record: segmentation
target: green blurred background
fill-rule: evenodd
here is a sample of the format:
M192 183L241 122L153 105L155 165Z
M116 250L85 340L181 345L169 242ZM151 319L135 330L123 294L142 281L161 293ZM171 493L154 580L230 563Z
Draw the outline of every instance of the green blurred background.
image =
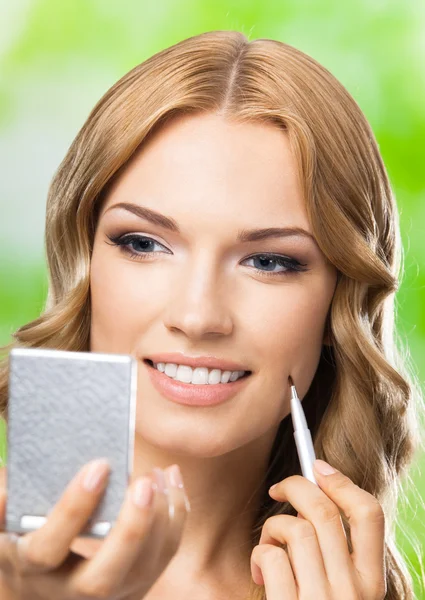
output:
M47 290L43 235L46 197L50 180L76 134L96 102L115 81L134 66L155 53L185 38L210 30L240 30L250 39L271 38L291 44L317 59L341 81L357 101L373 127L397 198L405 255L403 283L397 296L398 330L404 343L410 350L412 366L423 388L425 377L425 268L425 238L421 225L425 223L425 60L425 3L421 0L354 0L342 3L338 0L301 1L297 0L242 0L236 3L225 0L165 0L150 3L137 0L0 0L0 344L6 344L15 329L38 316L42 310ZM420 564L425 562L425 511L418 505L425 494L424 456L420 454L411 469L411 481L405 481L399 505L398 546L406 557L415 580L417 599L425 599ZM0 455L7 461L6 427L0 420Z

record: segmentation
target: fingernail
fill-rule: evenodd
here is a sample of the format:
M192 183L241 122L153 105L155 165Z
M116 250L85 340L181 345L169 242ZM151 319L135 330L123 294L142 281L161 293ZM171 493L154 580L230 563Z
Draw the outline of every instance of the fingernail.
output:
M314 465L315 469L321 474L325 475L329 475L335 473L336 473L336 469L335 469L330 465L326 462L320 459L316 459Z
M269 489L269 491L271 491L277 487L277 484L272 485Z
M173 465L167 469L167 471L169 478L170 484L175 487L182 488L184 487L182 478L180 470L178 466L179 465Z
M142 477L136 481L134 488L132 497L135 504L139 507L146 507L150 505L153 497L153 493L152 482L150 478L146 477Z
M16 537L18 537L18 539L14 540L16 544L17 553L21 560L25 561L25 557L26 557L25 553L27 549L28 540L28 536L26 535L21 535Z
M101 484L110 467L108 459L98 459L88 463L84 469L82 474L83 478L83 486L85 490L89 491L93 491L101 487Z
M167 494L168 490L165 477L163 470L157 467L154 467L153 470L155 478L155 481L157 485L157 488L159 491Z

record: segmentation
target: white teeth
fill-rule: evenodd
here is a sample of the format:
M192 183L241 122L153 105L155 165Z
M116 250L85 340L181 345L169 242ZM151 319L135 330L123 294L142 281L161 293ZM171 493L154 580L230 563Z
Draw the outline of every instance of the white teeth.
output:
M197 384L208 384L209 382L209 376L208 369L206 368L198 368L200 367L193 369L193 374L191 380L192 383Z
M221 383L228 383L230 378L231 372L232 371L223 371L221 375Z
M177 370L177 365L172 363L166 363L165 366L165 374L169 376L174 378L176 376Z
M177 372L173 379L186 383L191 383L192 379L193 371L191 367L184 365L179 365L177 368ZM166 371L167 369L167 364L166 366ZM168 374L167 371L166 374Z
M201 384L211 384L226 383L235 381L244 375L246 371L222 371L219 369L213 369L210 371L204 367L198 367L193 369L189 366L185 365L178 365L174 363L154 363L154 367L168 376L184 383Z
M209 372L208 379L208 383L211 384L216 384L221 383L222 375L222 373L220 369L213 369Z

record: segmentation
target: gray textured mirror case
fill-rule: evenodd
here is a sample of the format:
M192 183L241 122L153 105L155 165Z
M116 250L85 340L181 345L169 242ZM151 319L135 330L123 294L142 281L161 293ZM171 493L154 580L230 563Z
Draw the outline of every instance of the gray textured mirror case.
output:
M10 532L25 533L41 527L68 484L82 466L92 459L107 457L111 466L108 485L102 498L80 535L96 538L104 538L117 519L125 495L133 468L133 459L137 378L137 362L131 355L67 351L51 349L12 349L10 353L8 421L7 428L7 499L5 529Z

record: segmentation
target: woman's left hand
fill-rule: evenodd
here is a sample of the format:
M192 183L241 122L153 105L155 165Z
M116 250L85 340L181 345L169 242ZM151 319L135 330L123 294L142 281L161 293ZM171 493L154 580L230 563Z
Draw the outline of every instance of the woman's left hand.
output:
M278 483L269 493L272 498L280 502L287 501L300 513L297 518L291 515L275 515L265 521L259 543L253 550L251 556L251 571L254 583L265 586L267 600L311 600L383 600L386 594L385 545L385 519L383 509L375 497L358 486L340 472L324 475L317 470L315 462L314 471L318 486L300 475L291 476ZM350 554L341 519L339 507L350 522L352 550ZM282 548L281 544L287 544L288 553Z

